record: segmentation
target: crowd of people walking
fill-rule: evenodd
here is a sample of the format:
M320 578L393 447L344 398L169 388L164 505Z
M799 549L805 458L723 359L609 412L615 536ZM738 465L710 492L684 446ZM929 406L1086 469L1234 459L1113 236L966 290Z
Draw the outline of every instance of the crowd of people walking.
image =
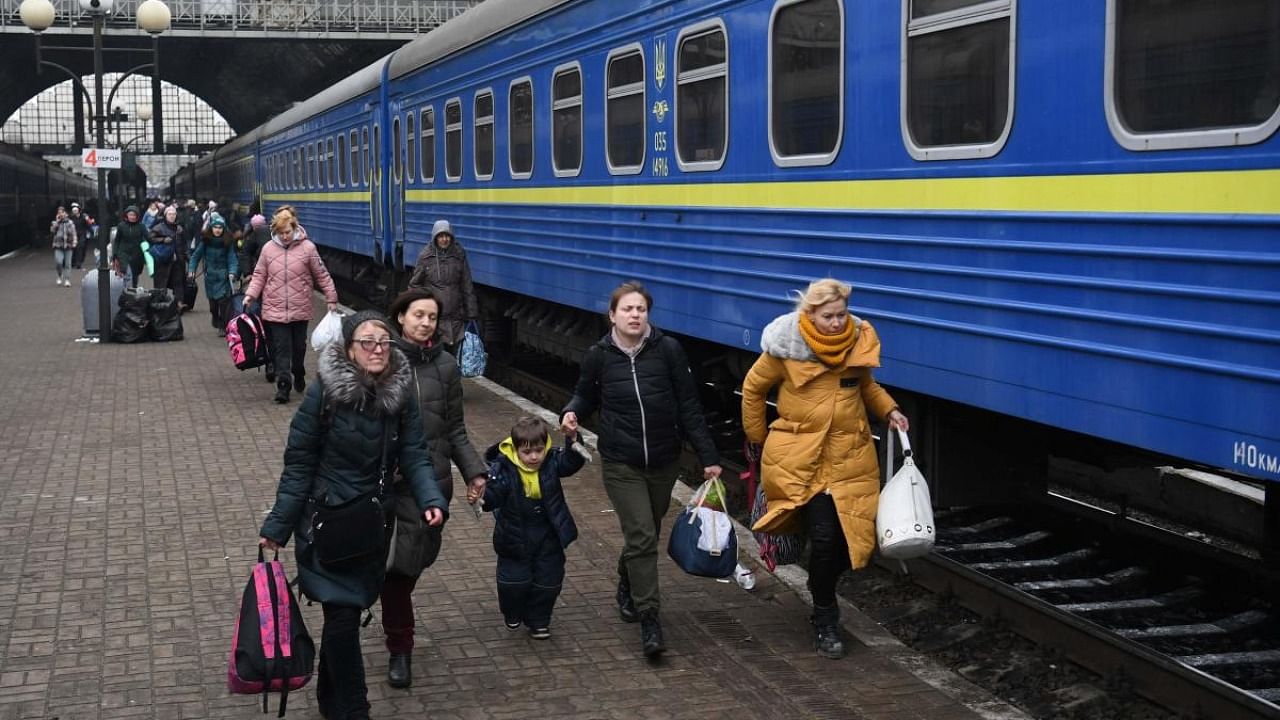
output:
M462 378L456 356L465 325L480 316L467 256L447 220L437 221L405 290L382 313L366 310L342 318L340 338L319 350L315 382L307 384L306 346L318 290L331 312L339 303L335 284L294 208L280 207L272 214L191 203L127 207L111 242L111 265L134 286L149 271L155 286L179 294L202 275L212 326L223 335L237 283L247 312L260 313L269 338L276 403L288 403L293 391L303 396L290 424L275 501L260 529L260 547L277 551L292 541L302 594L323 607L316 693L326 718L368 718L370 706L359 635L361 612L379 602L388 657L386 682L395 689L412 685L416 625L413 592L441 552L454 491L453 466L461 473L467 505L494 514L495 592L504 627L542 641L552 636L554 608L565 581L566 551L578 535L565 484L585 463L574 447L584 419L596 412L602 480L621 534L614 599L620 621L639 624L639 651L652 660L666 651L659 574L659 540L686 445L691 446L706 481L722 475L720 458L698 399L698 384L681 344L649 321L656 299L638 281L619 284L608 299L608 331L585 351L572 397L560 413L559 442L546 422L527 416L516 418L507 437L480 452L468 436ZM849 313L850 285L822 278L801 292L794 309L763 328L760 354L742 383L743 433L761 458L761 477L769 508L752 528L761 533L804 533L808 539L814 649L827 658L844 656L835 586L844 572L866 566L875 547L874 525L881 474L870 430L876 420L906 431L909 420L872 375L880 357L880 341L872 324ZM50 229L59 285L69 285L70 270L82 262L93 226L81 230L79 207L59 208ZM372 525L361 525L338 510L366 497L386 508ZM776 419L767 423L766 399L776 391Z

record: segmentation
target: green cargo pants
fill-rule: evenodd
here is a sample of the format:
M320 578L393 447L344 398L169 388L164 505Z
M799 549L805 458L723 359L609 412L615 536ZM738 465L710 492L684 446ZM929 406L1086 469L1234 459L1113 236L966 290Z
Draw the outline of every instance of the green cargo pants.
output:
M670 507L672 490L679 470L678 462L659 468L643 469L620 463L605 461L602 468L604 484L618 519L624 538L624 547L618 563L618 574L629 579L633 599L637 610L659 609L660 603L657 561L658 557L658 541L662 520Z

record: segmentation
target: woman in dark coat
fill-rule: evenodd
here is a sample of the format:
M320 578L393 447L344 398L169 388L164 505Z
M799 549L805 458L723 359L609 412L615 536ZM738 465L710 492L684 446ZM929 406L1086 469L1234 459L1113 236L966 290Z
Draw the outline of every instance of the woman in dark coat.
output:
M343 344L331 344L320 354L319 382L311 384L291 424L276 501L262 527L260 545L274 551L296 537L295 553L301 591L311 600L322 604L324 617L316 693L322 715L329 718L368 719L369 706L359 639L359 614L377 599L384 579L385 555L382 551L338 566L323 565L312 547L311 499L319 496L322 504L335 505L381 488L386 502L392 501L384 467L394 458L425 522L435 527L442 523L448 506L438 487L424 439L417 404L413 402L413 372L404 354L393 345L394 332L381 314L366 310L343 320Z
M458 348L463 338L466 322L477 318L479 314L468 260L464 248L455 240L450 224L447 220L438 220L433 226L432 241L422 252L416 261L414 273L409 282L410 288L430 290L440 303L441 316L439 322L438 338L448 352L456 357Z
M202 259L205 264L205 287L210 309L211 321L219 336L225 336L225 329L230 319L232 284L238 277L239 268L237 255L233 240L222 217L215 213L191 257L187 267L187 277L194 279L197 268Z
M578 431L578 419L600 408L599 440L604 484L625 538L618 566L619 579L616 597L621 618L627 622L641 621L642 651L651 658L666 650L658 614L660 603L657 565L660 524L669 507L684 439L690 440L702 465L705 480L721 475L718 454L705 421L687 358L678 342L648 322L653 299L640 282L626 282L612 292L609 314L612 330L586 352L573 397L562 413L562 428L566 434Z
M424 432L441 492L448 502L454 489L449 462L456 465L468 482L467 501L473 503L484 494L487 469L469 438L465 427L461 375L456 361L437 340L440 304L429 290L409 289L397 297L388 309L389 316L402 335L398 345L408 358L415 374L412 391L417 400ZM412 574L388 573L381 597L383 626L390 658L387 682L393 687L408 687L411 683L411 656L414 643L414 615L411 595L422 570ZM428 543L434 544L427 556L432 559L439 549L440 534L429 531ZM403 494L404 488L397 486L397 492Z
M177 221L177 208L171 205L164 209L163 218L151 227L149 243L154 262L153 284L156 289L171 289L180 304L184 294L185 284L183 270L186 264L186 242L185 231Z

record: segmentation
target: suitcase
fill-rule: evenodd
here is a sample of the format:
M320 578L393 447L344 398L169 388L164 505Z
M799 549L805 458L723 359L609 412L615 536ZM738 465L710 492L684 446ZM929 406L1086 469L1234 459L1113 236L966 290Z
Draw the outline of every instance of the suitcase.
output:
M182 304L188 309L193 308L199 293L198 281L193 278L185 278L184 292L182 299Z
M90 270L81 281L80 295L84 332L85 336L98 336L100 331L99 324L98 297L98 270ZM114 318L119 306L119 298L125 287L125 279L111 271L110 276L110 317Z

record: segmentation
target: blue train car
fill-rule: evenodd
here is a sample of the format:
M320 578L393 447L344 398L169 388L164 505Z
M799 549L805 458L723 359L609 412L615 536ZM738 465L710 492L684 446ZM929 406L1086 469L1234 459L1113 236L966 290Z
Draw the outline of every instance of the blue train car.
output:
M354 205L340 187L290 198L330 228L341 213L357 236L316 237L390 272L415 259L435 217L450 218L467 248L477 283L505 294L598 313L615 283L633 277L648 283L656 297L655 323L717 349L731 375L758 349L758 330L790 305L786 295L816 277L834 276L854 284L854 312L874 322L885 342L881 380L920 398L1079 433L1272 481L1280 476L1280 208L1280 8L1265 0L1221 4L1146 0L904 0L895 4L823 0L491 0L359 74L360 83L296 107L290 131L306 153L287 162L304 164L325 133L372 132L375 166Z

